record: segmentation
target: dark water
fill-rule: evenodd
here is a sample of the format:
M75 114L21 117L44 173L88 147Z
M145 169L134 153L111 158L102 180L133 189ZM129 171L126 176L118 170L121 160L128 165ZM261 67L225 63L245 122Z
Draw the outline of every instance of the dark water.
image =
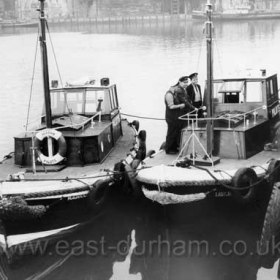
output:
M111 196L106 207L99 217L90 224L78 231L61 238L48 247L43 254L31 255L19 258L10 266L4 264L3 268L9 279L188 279L197 280L206 279L213 280L256 279L257 270L256 247L260 226L258 216L252 212L243 213L242 209L236 209L236 204L226 203L213 203L205 201L182 207L174 206L160 207L156 204L145 202L137 202L127 198L114 195Z
M55 244L48 246L43 255L25 256L8 266L3 258L1 271L11 279L145 279L238 280L257 279L256 241L259 237L262 219L254 211L248 212L236 205L201 202L192 204L186 207L163 207L150 203L137 203L128 198L113 196L99 218L73 234L61 238ZM52 39L61 73L64 81L76 79L84 76L109 77L117 83L121 108L124 113L140 116L163 118L164 114L163 96L168 87L176 82L179 76L198 71L201 85L205 79L205 43L202 23L194 22L166 23L125 26L120 25L53 27ZM13 136L22 130L26 120L36 43L36 30L3 30L0 37L0 53L1 57L0 74L2 83L0 96L1 102L0 119L0 156L4 155L13 149ZM280 21L266 21L223 23L215 24L214 76L240 73L247 69L268 69L268 72L279 70ZM141 120L141 127L148 131L148 148L159 147L166 133L166 126L164 121ZM42 106L41 66L36 66L31 104L31 118L36 119L40 115ZM50 79L57 79L58 75L52 55L50 53Z

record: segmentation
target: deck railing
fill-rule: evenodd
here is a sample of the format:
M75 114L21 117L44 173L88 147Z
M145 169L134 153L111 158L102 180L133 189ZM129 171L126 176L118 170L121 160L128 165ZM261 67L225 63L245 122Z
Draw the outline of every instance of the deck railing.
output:
M212 120L212 121L219 120L223 119L228 121L228 129L231 129L231 119L238 117L242 117L243 119L243 124L244 130L248 124L248 122L246 123L247 116L251 114L253 114L254 119L252 123L256 124L258 113L258 111L267 109L267 105L263 105L259 107L258 107L246 112L232 115L228 113L228 116L210 117L205 117L207 116L206 112L203 113L204 117L202 118L198 118L198 110L202 110L205 111L207 107L203 106L190 112L179 117L180 120L187 120L188 122L188 126L192 125L194 121L196 125L196 128L198 128L198 123L199 121L203 121Z
M82 126L84 130L84 126L88 123L91 122L91 127L92 129L94 125L94 121L93 121L96 117L100 117L98 118L98 122L101 122L101 118L102 112L100 111L98 112L91 117L84 121L80 123L76 123L74 124L68 125L57 127L55 127L51 128L56 130L60 129L67 128L72 128L78 126ZM37 130L30 130L25 132L33 133L37 133L39 131Z

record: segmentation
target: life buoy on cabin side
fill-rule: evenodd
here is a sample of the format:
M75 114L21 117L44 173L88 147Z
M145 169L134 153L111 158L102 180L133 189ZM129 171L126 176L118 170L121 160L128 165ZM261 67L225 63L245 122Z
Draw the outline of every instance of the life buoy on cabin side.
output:
M94 184L87 197L86 207L91 210L97 211L101 209L101 208L104 204L105 203L109 188L109 184L111 181L111 179L107 179L105 180L97 180Z
M37 150L38 154L39 161L47 165L53 165L58 163L62 161L64 158L66 154L66 142L61 132L54 129L46 129L41 131L40 131L36 134L34 142L34 145ZM58 142L58 151L55 155L51 156L46 156L42 153L41 148L41 143L46 137L50 137L52 138Z
M232 179L232 183L234 187L240 188L240 191L237 190L233 191L233 196L235 197L236 201L242 204L249 204L254 202L256 197L257 191L257 186L253 186L253 187L247 189L247 188L242 190L242 188L250 186L256 183L258 179L258 178L255 171L251 168L239 168L234 175Z

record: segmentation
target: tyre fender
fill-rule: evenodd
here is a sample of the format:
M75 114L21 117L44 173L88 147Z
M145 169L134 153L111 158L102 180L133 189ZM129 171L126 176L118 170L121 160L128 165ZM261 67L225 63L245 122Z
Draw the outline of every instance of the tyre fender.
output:
M98 180L94 183L93 187L90 191L87 197L87 206L90 210L94 210L96 211L101 209L101 208L104 204L106 200L109 188L109 184L111 181L111 179L108 179L104 180Z
M246 187L256 183L258 180L258 178L255 171L251 168L239 168L234 175L232 179L232 183L234 187L239 188L240 188L240 192L239 190L234 190L233 193L234 198L235 197L236 201L242 204L249 204L254 202L256 198L257 188L257 186L247 189L242 190L243 187Z
M267 171L269 184L270 183L272 184L272 188L275 183L280 181L280 161L275 159L271 159Z
M274 147L279 148L280 146L280 121L279 121L274 125L273 130L273 143Z
M127 189L131 189L133 193L133 197L134 196L137 198L141 197L142 193L142 191L140 187L138 185L136 178L136 169L140 163L141 161L136 159L130 164L132 165L126 164L125 167L125 181L124 188Z
M146 155L146 132L145 130L141 130L138 135L139 145L139 147L136 155L135 158L141 160L141 161L145 159Z
M279 253L277 248L273 248L273 244L277 244L280 240L280 184L279 182L274 185L265 215L264 224L263 222L262 232L259 244L258 252L259 258L259 266L266 268L272 268L275 262L279 257Z
M123 186L124 182L124 176L125 168L125 164L121 161L119 162L117 162L114 166L114 167L113 171L115 172L113 176L114 181L116 186L119 187Z

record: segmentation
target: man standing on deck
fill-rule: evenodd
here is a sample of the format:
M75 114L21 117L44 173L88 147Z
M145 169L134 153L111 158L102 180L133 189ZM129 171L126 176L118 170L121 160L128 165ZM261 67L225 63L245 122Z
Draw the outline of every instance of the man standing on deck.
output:
M195 108L200 109L197 113L198 113L198 117L200 118L203 116L201 108L202 104L202 99L201 88L199 84L198 83L198 73L192 73L189 77L191 81L191 82L187 87L187 93L188 97L191 102L191 103Z
M180 137L180 130L184 127L186 123L184 121L177 119L181 116L187 113L191 110L194 110L195 108L190 102L187 95L186 88L188 84L188 76L184 76L179 79L177 84L173 86L166 92L165 97L166 112L165 116L168 127L165 146L165 150L167 154L175 154L179 151Z

